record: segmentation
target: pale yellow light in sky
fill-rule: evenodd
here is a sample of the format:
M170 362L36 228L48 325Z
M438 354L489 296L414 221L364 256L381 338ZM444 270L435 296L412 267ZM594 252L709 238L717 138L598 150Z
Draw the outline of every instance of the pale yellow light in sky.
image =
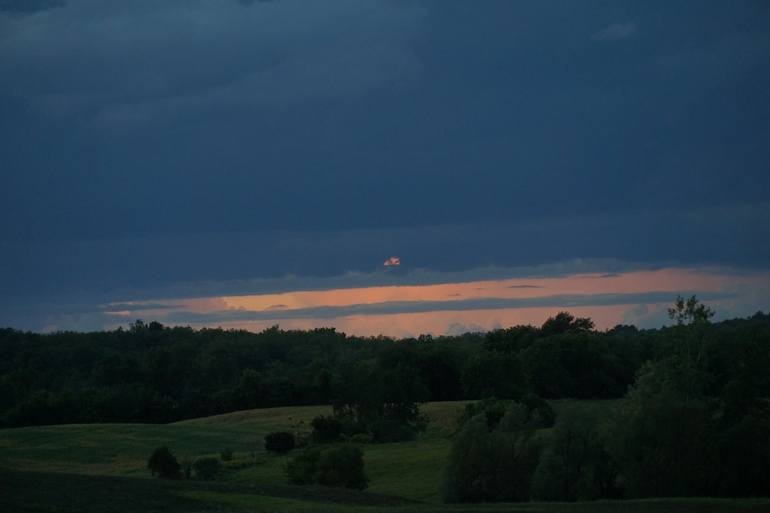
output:
M491 280L461 283L403 286L386 286L318 291L300 291L275 294L247 295L181 300L190 311L203 312L213 311L215 305L219 309L235 309L252 311L285 310L326 306L338 307L359 304L374 304L395 301L455 301L464 299L497 298L531 298L558 295L613 293L634 293L654 291L670 291L693 290L716 291L737 278L723 275L707 274L687 269L664 269L653 271L643 271L612 275L590 274L551 278Z
M443 334L449 329L459 329L463 326L491 329L497 326L506 327L519 324L540 324L548 317L563 309L580 316L591 317L601 330L623 322L627 312L637 304L602 306L563 307L527 307L453 311L451 302L486 298L523 299L563 295L624 294L652 292L671 292L671 302L678 293L686 291L719 292L749 287L762 291L770 291L770 274L734 274L688 269L669 268L649 271L639 271L608 275L586 274L546 278L521 278L427 285L383 286L231 296L220 296L186 299L154 300L150 302L175 306L166 310L136 310L145 318L160 318L169 311L203 314L227 311L273 312L321 307L344 307L352 305L426 301L447 303L447 309L440 307L431 312L353 315L341 314L335 319L298 318L251 321L231 321L213 322L217 326L258 330L277 324L287 329L306 329L330 325L350 334L404 336L425 333ZM123 305L118 315L128 317L134 314ZM659 312L666 305L649 305Z
M525 324L540 325L549 317L558 312L559 308L528 308L458 311L442 311L411 313L362 315L342 317L331 319L283 319L279 321L233 321L216 324L227 329L243 329L253 331L261 331L278 323L283 330L300 329L304 330L322 327L334 327L338 331L353 335L366 336L385 335L395 337L406 337L427 334L441 335L447 333L447 328L457 325L468 326L471 332L476 327L486 330ZM605 329L620 323L628 305L613 305L598 307L577 307L568 309L573 315L592 318L599 329ZM204 327L194 323L192 327Z

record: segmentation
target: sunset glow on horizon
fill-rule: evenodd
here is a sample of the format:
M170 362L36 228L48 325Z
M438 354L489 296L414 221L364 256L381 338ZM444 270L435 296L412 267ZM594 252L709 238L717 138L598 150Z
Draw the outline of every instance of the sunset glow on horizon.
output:
M107 304L104 312L118 318L153 318L165 323L189 325L195 327L220 327L260 331L275 324L287 329L308 329L318 327L334 327L349 334L368 335L410 336L427 333L436 335L468 331L481 331L521 324L539 324L558 311L568 310L576 315L592 318L599 329L607 329L617 324L641 324L644 328L665 323L665 308L680 294L698 294L724 314L729 314L748 296L770 289L770 273L740 274L684 268L666 268L622 273L592 273L553 277L511 278L422 285L389 285L321 290L304 290L273 293L139 301L119 304L120 309L111 310Z

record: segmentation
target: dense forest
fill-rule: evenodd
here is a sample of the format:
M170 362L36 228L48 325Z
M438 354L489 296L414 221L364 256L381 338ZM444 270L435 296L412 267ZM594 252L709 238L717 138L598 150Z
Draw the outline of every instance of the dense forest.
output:
M386 398L401 397L415 402L487 398L515 398L530 390L545 398L620 398L626 391L642 363L666 354L673 342L671 330L643 331L621 326L607 332L594 331L583 321L562 313L538 328L523 326L481 334L396 340L384 337L366 338L347 336L332 329L287 332L276 327L257 333L216 329L167 328L155 322L136 321L127 329L88 333L63 332L45 335L0 329L0 417L4 426L94 422L167 422L242 409L292 405L329 404L350 394ZM769 326L764 315L738 325Z
M567 501L603 498L681 496L770 496L770 315L759 312L750 318L710 323L713 312L692 297L688 302L679 298L669 313L675 325L650 331L622 325L606 331L595 330L592 321L560 312L539 327L518 326L482 334L408 339L350 337L330 329L287 331L274 327L260 333L215 329L167 328L155 322L134 321L128 328L105 332L37 334L8 329L0 330L0 412L3 427L64 423L115 422L166 422L244 409L292 405L333 404L334 417L317 417L313 422L313 441L322 444L345 439L373 443L413 439L424 427L419 402L470 399L456 429L444 477L443 499L450 502L553 500ZM326 454L322 445L304 452L291 468L307 469L332 456L362 467L360 451L342 446ZM554 399L616 399L616 414L585 414L562 407L558 416L551 405ZM294 446L283 447L282 432L265 441L281 452ZM299 470L295 482L310 482ZM367 485L363 477L354 482L357 488Z
M244 409L292 405L328 404L355 396L418 402L486 398L517 399L530 392L544 398L606 399L623 397L645 364L667 361L685 349L698 352L686 365L708 373L704 393L742 395L767 391L770 356L770 315L758 313L749 319L694 326L681 325L655 330L639 330L631 326L619 326L607 331L594 331L592 321L561 312L539 327L519 326L485 333L397 340L384 337L366 338L347 336L332 329L287 332L275 326L260 333L215 329L167 328L155 322L136 321L127 329L87 333L66 332L40 334L0 329L0 418L4 427L48 424L98 422L166 422ZM746 379L734 383L738 373Z
M569 331L531 343L518 353L522 359L532 347L554 345L551 350L570 359L579 358L588 340L626 338L626 342L642 364L636 371L636 376L613 416L565 411L554 418L545 402L528 399L510 400L490 399L470 404L454 441L445 478L444 498L451 502L552 500L567 501L607 498L697 496L770 496L770 316L759 313L748 319L709 324L712 312L693 298L686 302L680 298L669 312L677 326L643 333L621 328L602 334L569 335ZM564 360L541 358L555 373L550 377L558 383L577 378L559 364ZM610 355L618 349L617 342L607 345ZM538 376L537 370L530 370L528 376ZM601 369L591 379L605 375ZM537 390L538 380L528 382ZM583 365L596 364L584 359Z

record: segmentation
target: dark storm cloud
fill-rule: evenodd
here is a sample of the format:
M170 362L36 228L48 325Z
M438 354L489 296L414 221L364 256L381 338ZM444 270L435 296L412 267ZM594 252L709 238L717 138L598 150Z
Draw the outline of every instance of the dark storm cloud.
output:
M0 11L0 233L0 305L74 300L80 304L148 297L143 291L236 289L253 280L316 276L322 278L371 271L390 255L400 255L404 267L451 273L476 268L524 266L582 258L606 258L658 265L665 263L770 266L768 226L770 139L770 40L766 21L770 8L762 2L635 3L403 1L363 0L249 2L206 0L129 1L71 0L66 5L23 17ZM0 6L45 6L52 2L0 2Z
M261 3L265 2L276 1L277 0L237 0L241 5L246 6L250 6L258 2Z
M322 4L291 1L263 3L245 11L236 4L210 1L192 3L173 0L161 3L141 1L116 3L79 0L56 16L16 22L11 34L0 48L2 70L18 70L23 74L5 85L6 92L14 92L31 102L30 106L37 115L64 115L95 124L94 128L140 128L160 122L166 128L181 117L231 114L248 108L281 107L302 101L340 97L399 80L407 80L415 63L403 45L413 32L420 15L419 10L389 7L388 2L344 0ZM43 71L45 80L26 80ZM348 25L341 27L341 16Z
M66 0L0 0L0 12L7 12L15 14L31 14L36 12L66 6Z
M192 236L137 238L65 243L60 241L32 244L4 243L3 254L7 265L1 285L0 304L35 301L39 295L85 301L96 283L105 294L98 301L133 300L151 297L181 297L272 292L292 290L396 284L421 284L521 276L550 276L584 272L614 273L664 265L737 265L750 268L770 258L770 204L747 207L697 209L680 212L642 211L589 216L497 225L454 225L354 231L205 233ZM402 273L385 273L380 270L383 257L401 249ZM502 268L525 267L524 273L506 274ZM36 288L26 286L36 281Z

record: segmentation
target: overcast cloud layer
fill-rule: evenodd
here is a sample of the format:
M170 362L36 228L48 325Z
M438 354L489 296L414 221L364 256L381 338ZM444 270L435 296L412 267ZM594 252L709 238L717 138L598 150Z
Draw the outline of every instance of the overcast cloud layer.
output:
M739 269L770 269L770 5L766 2L538 2L422 0L331 0L327 1L151 0L0 0L0 305L3 323L41 329L44 313L74 305L201 295L266 292L261 287L346 286L354 275L377 281L383 259L398 254L403 277L420 268L438 283L460 273L589 260L608 267L721 266Z

